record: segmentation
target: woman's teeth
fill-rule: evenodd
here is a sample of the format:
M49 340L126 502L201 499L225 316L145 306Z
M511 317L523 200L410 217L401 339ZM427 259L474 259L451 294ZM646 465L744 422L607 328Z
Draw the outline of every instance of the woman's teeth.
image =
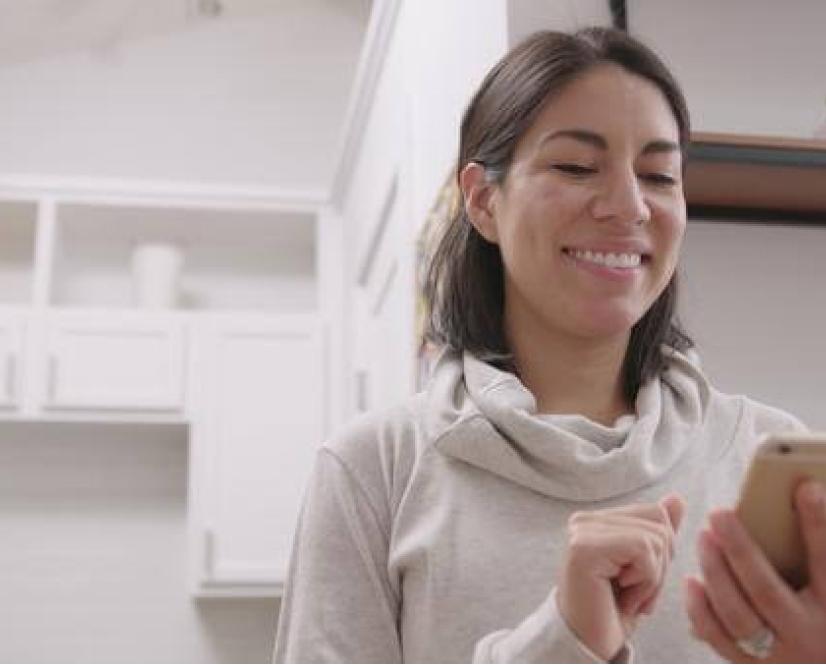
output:
M634 268L640 266L642 259L642 255L635 253L609 253L593 252L589 250L573 250L569 249L565 252L577 259L612 268Z

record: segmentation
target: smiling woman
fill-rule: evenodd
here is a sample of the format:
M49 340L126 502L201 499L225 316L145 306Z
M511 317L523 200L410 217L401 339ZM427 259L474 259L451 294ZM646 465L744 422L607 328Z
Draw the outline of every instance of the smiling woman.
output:
M654 54L613 33L602 45L603 55L571 39L553 41L540 36L527 40L491 71L464 117L459 163L465 165L458 177L468 203L456 213L431 266L427 289L433 305L432 337L455 348L466 350L505 368L520 362L506 334L508 311L518 318L534 311L539 318L551 316L570 322L558 332L598 335L600 327L620 325L618 343L628 360L621 374L623 402L632 402L641 383L663 368L662 344L683 351L692 344L674 318L677 293L676 262L685 225L685 202L682 185L682 154L689 137L688 111L678 85ZM484 208L489 204L508 207L508 213L530 221L504 223L505 209L493 216ZM582 288L597 296L612 284L613 313L606 308L606 297L581 299ZM500 243L492 218L500 221L504 234ZM526 334L530 328L519 325L510 334ZM620 299L619 284L626 284L625 299ZM542 307L522 307L528 298ZM500 279L503 261L512 264ZM607 408L612 412L626 408L618 403ZM640 263L617 271L619 264ZM464 288L470 284L484 284L486 288ZM531 276L522 271L542 268Z
M481 164L471 160L460 175L470 221L486 241L498 245L505 269L503 322L517 371L530 382L539 348L562 348L578 337L616 346L622 356L634 325L643 318L673 278L686 220L686 209L680 181L679 128L665 96L654 83L613 63L594 67L569 84L554 100L543 105L515 148L505 180L491 182ZM588 401L593 416L609 424L631 406L621 400L634 397L635 387L628 394L601 405L597 394ZM535 391L541 411L554 411L553 396Z
M649 662L708 662L718 659L692 632L728 658L748 660L750 653L796 655L778 645L805 626L799 620L812 605L769 576L759 581L785 603L782 626L745 596L728 566L726 544L745 542L702 535L699 563L693 549L711 504L728 502L759 434L803 427L793 416L744 398L717 392L701 371L690 340L675 321L676 273L687 216L681 176L690 127L681 91L657 55L623 32L592 28L575 34L539 32L511 51L491 70L468 106L462 122L456 180L463 196L432 259L426 289L432 312L430 336L444 348L427 389L394 409L364 416L321 447L298 527L276 644L276 660L390 662L625 662L634 656ZM682 611L678 579L700 567L720 584L689 581L687 612ZM826 551L825 533L813 538L814 552ZM749 552L749 564L759 563L759 553Z

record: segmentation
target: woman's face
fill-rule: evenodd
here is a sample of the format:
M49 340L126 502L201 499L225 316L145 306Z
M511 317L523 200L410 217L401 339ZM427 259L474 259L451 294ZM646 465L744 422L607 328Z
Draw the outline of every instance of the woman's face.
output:
M599 65L572 82L548 102L517 145L512 165L504 182L491 192L487 237L500 245L505 269L506 326L532 323L581 338L626 336L666 287L675 268L687 219L682 183L678 125L664 95L654 84L615 65Z

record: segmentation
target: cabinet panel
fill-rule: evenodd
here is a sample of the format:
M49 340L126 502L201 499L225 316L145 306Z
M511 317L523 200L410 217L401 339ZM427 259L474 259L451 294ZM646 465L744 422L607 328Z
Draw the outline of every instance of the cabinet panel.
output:
M22 321L13 316L7 315L0 315L0 408L7 409L15 409L20 406L22 381Z
M254 585L277 594L285 577L294 530L304 487L323 433L324 397L324 344L317 317L257 319L218 322L207 346L212 372L208 403L201 405L209 417L200 439L193 439L193 447L205 443L203 510L203 572L200 590Z
M394 186L388 193L382 215L383 234L381 241L377 241L368 261L363 266L355 292L354 329L360 333L355 336L356 408L362 411L378 409L400 402L412 393L415 387L416 347L414 314L416 306L416 286L414 274L414 247L403 216L403 202L398 199Z
M61 409L177 410L183 406L185 352L183 323L173 317L122 316L62 315L51 318L47 325L47 384L44 404L47 408Z

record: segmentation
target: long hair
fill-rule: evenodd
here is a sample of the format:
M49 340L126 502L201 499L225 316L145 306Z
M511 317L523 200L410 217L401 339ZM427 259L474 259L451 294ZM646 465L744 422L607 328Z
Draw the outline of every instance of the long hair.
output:
M689 140L690 124L686 102L676 80L656 54L623 31L607 28L590 28L571 34L548 31L536 32L504 56L486 76L463 115L455 182L466 164L473 161L484 165L488 178L500 185L506 178L517 143L533 122L546 101L578 77L598 64L613 63L652 82L664 95L676 119L683 157ZM459 351L467 351L506 370L515 371L504 328L504 269L499 246L484 239L471 224L462 200L451 217L430 261L425 278L425 298L430 311L427 334L432 341ZM683 350L694 344L676 319L677 277L675 273L662 293L632 329L622 369L622 383L625 400L632 404L641 384L661 372L666 360L662 346Z

